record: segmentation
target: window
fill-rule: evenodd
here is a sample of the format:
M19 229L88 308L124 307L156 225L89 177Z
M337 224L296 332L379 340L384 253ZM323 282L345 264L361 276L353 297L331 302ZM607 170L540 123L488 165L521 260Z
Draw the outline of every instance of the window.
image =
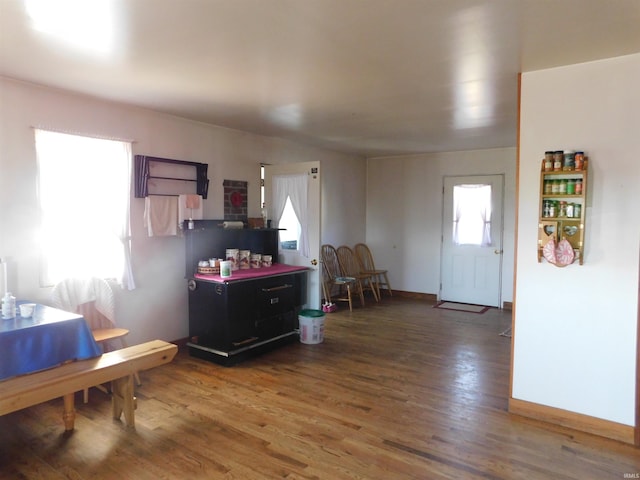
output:
M283 213L275 225L278 228L283 230L279 232L279 248L282 250L298 250L299 248L301 234L302 230L300 222L295 212L291 201L291 197L287 195ZM265 165L261 164L261 204L264 210L265 202Z
M453 241L455 245L491 246L491 202L492 190L491 185L483 184L466 184L464 185L455 185L453 192Z
M287 250L298 250L298 246L301 232L301 225L295 213L291 202L291 198L287 196L285 207L282 215L278 223L278 229L284 229L279 232L280 242L280 249Z
M35 135L38 166L38 180L41 221L40 239L42 254L41 284L50 286L67 277L86 277L115 278L130 290L134 288L129 261L129 211L131 164L131 143L107 140L40 130L36 130Z

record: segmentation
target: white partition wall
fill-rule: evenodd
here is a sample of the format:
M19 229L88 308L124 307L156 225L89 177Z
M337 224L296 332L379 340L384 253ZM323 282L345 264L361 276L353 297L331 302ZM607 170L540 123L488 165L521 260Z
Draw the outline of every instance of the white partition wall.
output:
M583 415L579 421L592 425L597 434L610 427L628 442L632 438L636 415L636 384L640 218L640 120L640 54L528 73L522 76L515 307L515 326L513 356L512 411L523 407L554 416ZM540 162L546 149L585 149L589 159L589 191L587 202L584 264L558 268L545 262L538 263L536 252Z

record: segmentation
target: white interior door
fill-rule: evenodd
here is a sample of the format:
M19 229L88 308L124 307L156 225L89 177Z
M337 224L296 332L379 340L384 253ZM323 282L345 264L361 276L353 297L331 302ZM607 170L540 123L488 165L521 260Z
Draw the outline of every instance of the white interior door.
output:
M287 250L279 249L279 262L294 265L306 266L312 269L308 274L307 308L320 309L321 305L321 282L319 270L320 234L320 165L319 161L265 166L264 174L265 188L265 201L268 209L273 202L269 201L272 197L272 176L277 175L307 174L309 179L308 186L308 227L309 257L304 256L297 250ZM277 220L269 217L272 221L273 227L277 226Z
M503 195L504 175L490 175L486 176L444 177L443 200L443 222L440 300L499 307L501 290ZM480 207L488 195L489 210ZM482 229L478 234L476 227ZM454 196L458 199L456 204Z

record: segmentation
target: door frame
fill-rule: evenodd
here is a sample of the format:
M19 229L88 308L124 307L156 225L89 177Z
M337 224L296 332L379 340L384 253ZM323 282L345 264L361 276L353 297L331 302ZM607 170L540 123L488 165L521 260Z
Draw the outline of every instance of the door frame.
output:
M307 302L304 308L321 309L321 287L320 265L319 261L321 238L321 204L322 186L321 167L319 161L310 161L308 162L301 162L277 164L264 164L265 171L264 186L264 196L265 202L270 213L271 194L272 196L270 177L273 173L267 171L270 169L283 169L287 171L286 173L301 173L306 172L309 176L309 182L316 182L318 191L317 194L317 222L313 225L309 224L309 231L313 230L317 231L317 246L311 243L312 238L310 234L309 239L309 251L310 257L307 262L302 261L298 264L311 268L308 274L307 289ZM278 237L278 254L279 260L281 255L279 239ZM308 201L308 208L312 208L314 202ZM304 258L299 255L296 257Z
M502 293L503 271L504 245L504 229L505 173L483 173L481 174L469 174L443 175L442 180L441 229L440 266L438 301L442 301L444 266L444 257L445 253L444 244L445 232L448 222L445 218L446 203L447 199L445 197L446 183L447 179L452 179L459 178L463 179L478 177L499 177L499 181L501 186L500 205L500 229L498 233L500 240L500 256L498 272L498 283L497 308L502 308Z

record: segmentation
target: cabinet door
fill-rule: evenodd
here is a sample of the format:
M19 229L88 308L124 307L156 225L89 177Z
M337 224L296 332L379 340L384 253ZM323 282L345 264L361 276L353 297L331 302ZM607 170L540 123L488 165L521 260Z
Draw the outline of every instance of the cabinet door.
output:
M189 292L189 335L193 343L224 348L229 343L228 336L226 302L226 290L224 285L206 282L192 281L192 287Z
M227 285L228 293L227 303L228 307L228 314L229 348L232 350L251 344L258 340L259 336L256 330L256 321L259 317L259 312L256 306L256 297L253 280L248 282L232 283Z

